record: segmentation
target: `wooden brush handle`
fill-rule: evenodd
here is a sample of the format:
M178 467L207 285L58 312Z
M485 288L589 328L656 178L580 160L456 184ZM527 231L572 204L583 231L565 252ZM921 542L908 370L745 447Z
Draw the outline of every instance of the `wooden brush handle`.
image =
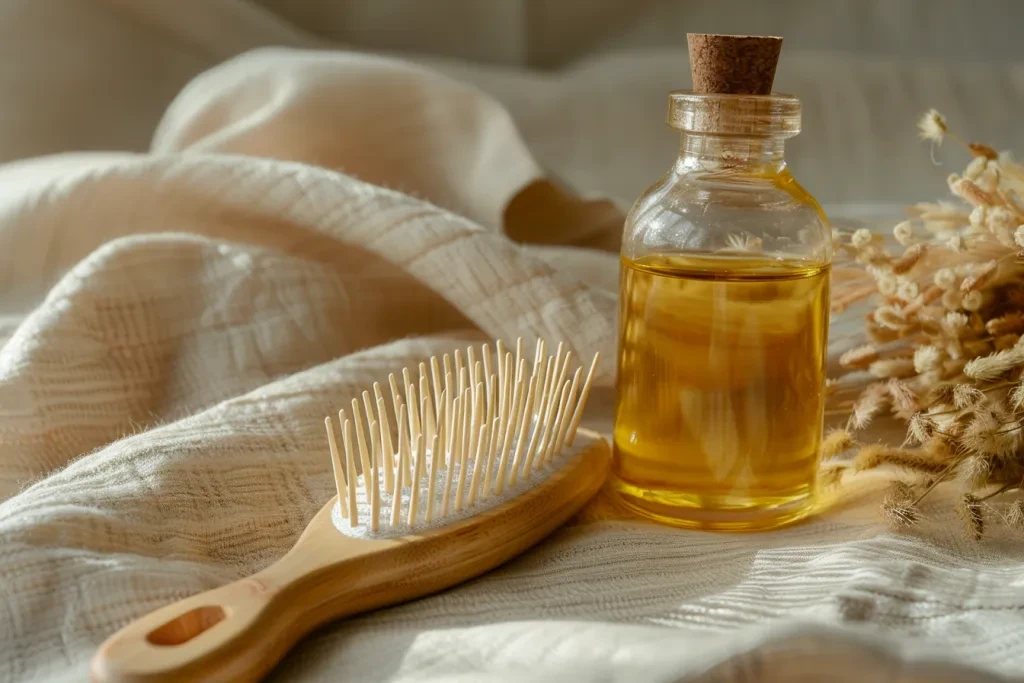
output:
M203 593L162 608L128 625L108 640L93 660L90 678L98 683L186 680L251 680L259 676L253 669L264 670L273 664L264 660L271 656L277 629L257 628L269 605L273 602L276 590L257 575Z
M269 671L299 638L324 620L350 611L346 605L358 603L346 588L358 582L344 580L351 561L353 571L359 571L358 556L366 551L331 528L324 540L330 520L328 504L289 553L278 562L259 573L163 607L135 621L113 635L100 647L91 664L91 680L97 683L132 683L193 680L212 681L256 681ZM321 544L311 542L309 530L319 530ZM324 573L330 573L335 580L325 584Z
M167 681L250 682L263 677L303 635L324 622L421 597L482 574L526 550L563 524L597 492L609 471L610 451L607 442L598 435L580 430L586 441L579 452L562 464L558 471L509 502L441 528L401 538L359 539L340 533L331 522L332 499L313 519L290 552L270 567L252 576L164 607L134 622L109 638L98 650L91 664L91 679L96 683L159 683Z

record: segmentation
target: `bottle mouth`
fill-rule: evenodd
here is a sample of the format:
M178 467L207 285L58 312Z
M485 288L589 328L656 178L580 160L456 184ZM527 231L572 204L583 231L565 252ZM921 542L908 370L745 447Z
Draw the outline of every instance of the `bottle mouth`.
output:
M778 93L767 95L750 95L707 93L697 93L686 89L670 92L667 119L669 127L685 132L725 135L766 137L793 137L801 131L801 102L796 96Z

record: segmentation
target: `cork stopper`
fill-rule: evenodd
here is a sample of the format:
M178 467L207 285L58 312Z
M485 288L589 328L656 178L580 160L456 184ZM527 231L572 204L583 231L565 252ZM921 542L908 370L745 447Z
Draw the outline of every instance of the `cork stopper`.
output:
M767 95L771 93L775 72L783 41L781 37L761 36L742 36L687 33L692 79L692 91L696 93Z

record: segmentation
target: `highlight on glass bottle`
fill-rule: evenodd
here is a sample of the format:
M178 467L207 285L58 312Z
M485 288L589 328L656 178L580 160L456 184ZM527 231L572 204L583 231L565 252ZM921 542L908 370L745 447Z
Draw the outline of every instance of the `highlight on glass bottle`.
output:
M670 94L668 123L682 132L680 154L672 168L637 200L627 218L621 255L620 328L613 484L623 503L641 515L679 526L727 530L769 529L805 517L813 508L823 417L831 252L830 229L817 201L793 179L784 160L784 142L800 130L800 101L793 96L706 94L681 91Z

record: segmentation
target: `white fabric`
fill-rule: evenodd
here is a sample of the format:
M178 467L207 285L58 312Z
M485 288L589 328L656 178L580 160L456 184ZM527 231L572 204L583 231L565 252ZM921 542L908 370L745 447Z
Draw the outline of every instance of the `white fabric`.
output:
M396 368L486 337L562 340L582 356L599 350L605 358L586 423L608 432L615 335L615 255L565 245L580 227L568 224L543 236L544 246L513 242L502 233L507 203L541 174L502 109L481 93L415 67L355 55L268 51L250 54L201 77L186 89L164 118L149 155L82 155L25 162L0 168L0 340L0 680L80 681L96 646L125 623L168 602L252 573L282 555L331 493L332 479L322 418ZM843 505L803 525L763 535L719 535L680 531L629 521L601 498L544 544L493 573L441 594L332 625L306 638L271 675L271 680L900 681L1000 680L1018 675L1024 661L1022 539L998 532L981 545L965 540L939 504L926 510L936 521L919 534L893 535L879 527L874 483L868 478Z

